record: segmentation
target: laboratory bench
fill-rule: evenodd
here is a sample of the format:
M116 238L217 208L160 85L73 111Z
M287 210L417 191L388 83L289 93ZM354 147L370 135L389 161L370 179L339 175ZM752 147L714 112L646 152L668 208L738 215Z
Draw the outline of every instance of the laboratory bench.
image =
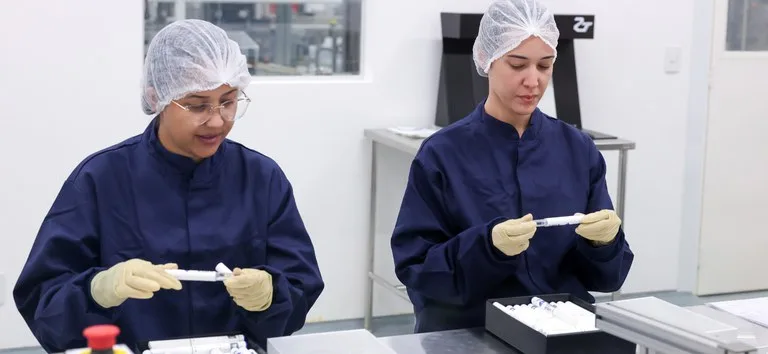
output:
M482 328L472 328L447 331L393 336L377 338L364 329L346 331L298 335L269 339L267 354L330 353L405 354L520 354L521 352L511 347ZM761 354L768 353L768 328L753 323L731 314L706 305L683 308L678 307L679 311L689 310L686 317L677 321L685 321L681 327L691 326L678 330L665 330L656 337L643 339L639 333L652 332L652 329L659 329L661 325L649 326L650 329L637 327L630 333L623 333L620 337L638 345L636 353L651 354L695 353L705 354L712 353L740 353ZM712 343L695 336L687 330L702 329L702 322L712 320L738 328L739 338L749 344L750 349L731 351L722 350ZM656 298L626 300L631 304L639 305L652 313L654 309L653 302ZM567 354L591 354L577 348L570 348ZM702 321L690 321L691 316L701 316ZM612 331L604 330L598 321L598 328L615 335L620 336ZM656 315L664 317L666 311L656 311ZM698 345L694 351L685 351L690 349L693 345ZM669 350L656 352L660 346ZM622 302L609 302L604 305L614 304ZM642 301L652 300L650 304Z
M450 354L464 354L468 353L479 354L505 354L518 353L503 342L487 332L482 328L472 328L446 331L395 336L379 338L379 341L396 353L423 354L435 354L439 353Z
M365 129L364 136L372 142L371 165L371 175L369 215L369 243L367 253L367 273L368 277L365 294L364 328L369 330L373 313L373 284L375 283L406 301L410 302L405 286L401 284L392 284L374 271L377 212L376 208L377 198L377 176L379 167L378 156L383 148L388 148L406 154L410 159L414 157L425 139L406 137L395 133L387 129ZM613 139L599 139L593 140L599 151L618 151L618 174L617 189L615 197L615 211L625 224L624 212L627 176L627 159L628 151L635 149L635 143L624 139L617 138ZM611 293L611 299L615 301L621 292Z
M483 328L473 328L456 330L375 338L365 330L356 330L337 332L311 334L300 336L283 337L269 340L268 347L266 354L336 353L397 354L509 354L519 353L483 330Z

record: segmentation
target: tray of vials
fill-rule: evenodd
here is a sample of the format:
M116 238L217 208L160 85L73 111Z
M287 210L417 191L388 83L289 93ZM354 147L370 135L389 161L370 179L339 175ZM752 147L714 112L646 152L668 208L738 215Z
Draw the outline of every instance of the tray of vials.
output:
M594 353L634 354L636 349L635 344L601 331L595 327L595 310L594 306L570 294L553 294L549 295L528 296L488 300L486 304L485 330L524 354Z
M138 353L145 354L257 354L256 350L248 348L248 343L244 336L240 334L228 334L224 335L219 335L203 337L169 339L140 343L137 347Z

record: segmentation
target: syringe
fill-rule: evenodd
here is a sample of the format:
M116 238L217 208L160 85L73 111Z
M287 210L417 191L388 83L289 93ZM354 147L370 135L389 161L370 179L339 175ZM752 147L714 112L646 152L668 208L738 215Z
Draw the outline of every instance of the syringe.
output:
M228 276L233 274L232 270L230 270L227 266L220 262L220 263L217 264L215 268L216 272L225 276Z
M546 312L572 326L580 330L591 330L594 326L594 316L589 316L592 318L583 318L567 310L567 306L558 306L547 302L540 298L534 296L531 300L531 304L534 308L538 308Z
M554 315L555 309L555 307L549 303L540 298L534 296L531 300L531 305L534 307L538 307Z
M175 278L181 281L202 281L213 282L222 281L227 278L232 276L233 272L228 267L222 263L218 263L214 271L185 270L179 269L167 269L166 272Z
M571 216L554 217L535 220L534 221L537 227L544 227L559 226L580 224L585 214L577 213Z

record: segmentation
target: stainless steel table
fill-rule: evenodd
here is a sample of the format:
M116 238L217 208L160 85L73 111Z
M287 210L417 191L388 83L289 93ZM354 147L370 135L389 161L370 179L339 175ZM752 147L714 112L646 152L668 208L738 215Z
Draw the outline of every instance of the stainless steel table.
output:
M397 354L397 352L382 343L368 331L362 329L354 330L288 336L268 339L266 354L380 354Z
M481 328L456 330L375 338L371 333L365 330L357 330L297 335L269 339L267 354L339 354L343 353L356 354L362 353L379 354L520 354L520 352L507 345ZM706 306L694 306L686 308L694 312L739 329L739 333L751 335L746 341L757 349L757 354L768 354L768 328L757 325L723 311ZM638 346L638 353L649 354L661 354L663 353L651 351L642 346ZM571 348L567 354L584 354L577 348ZM680 351L670 350L662 354L680 353ZM666 336L676 335L670 332ZM638 337L641 344L643 339Z
M489 334L482 328L475 328L419 334L414 334L377 338L364 330L357 330L289 336L269 339L266 354L339 354L343 353L356 354L364 353L369 354L513 354L520 353Z
M369 226L368 269L368 280L365 295L365 300L364 329L370 329L373 310L373 286L374 282L403 299L410 302L405 287L399 284L392 284L374 272L376 221L377 175L378 171L377 156L381 147L387 147L414 157L425 139L417 139L400 136L386 129L366 129L363 134L372 141L371 172L371 191L369 211ZM594 141L600 151L619 151L618 162L619 168L615 207L617 215L625 222L624 213L627 172L627 159L628 151L635 148L635 142L623 139L603 139ZM619 292L612 294L612 300L617 298Z
M481 328L395 336L379 338L380 342L385 344L399 354L462 354L466 353L481 354L519 354L520 352L507 345ZM753 337L745 341L759 349L756 354L768 354L768 328L750 322L729 313L712 308L706 305L698 306L686 307L691 311L704 315L712 319L738 328L744 333L750 333ZM648 354L670 354L675 352L663 353L653 352L639 345L637 353ZM578 348L574 348L571 353L579 353Z
M483 328L475 328L473 329L467 329L387 337L379 338L380 342L393 349L398 354L499 354L516 354L520 353L486 332Z
M761 326L729 313L706 305L683 308L649 297L597 304L596 326L606 332L637 344L639 353L645 354L710 353L740 353L763 354L768 353L768 328Z

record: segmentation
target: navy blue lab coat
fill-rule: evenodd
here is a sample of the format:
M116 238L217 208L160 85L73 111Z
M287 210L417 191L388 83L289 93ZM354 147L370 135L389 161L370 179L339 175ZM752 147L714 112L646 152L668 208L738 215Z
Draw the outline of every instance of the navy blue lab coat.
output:
M554 217L613 209L605 181L606 164L591 138L573 127L537 110L532 114L530 124L521 138L515 128L488 115L481 104L469 116L437 132L424 142L412 163L408 182L391 242L397 278L406 286L416 314L416 333L483 326L486 299L553 293L570 293L589 302L595 301L588 291L610 292L619 289L627 276L634 257L621 230L610 245L595 247L575 233L575 226L539 228L530 242L530 247L520 255L508 257L493 247L490 230L498 223L530 213L536 218Z
M158 142L154 120L144 133L89 156L68 177L44 220L13 293L19 311L37 339L48 353L87 345L81 333L86 326L110 322L121 328L120 342L132 345L143 341L232 332L239 332L263 347L267 338L291 334L303 326L307 314L324 288L312 243L295 204L291 184L273 159L226 139L215 154L199 163L168 151ZM117 307L105 309L95 303L90 294L90 282L94 274L133 257L157 264L176 262L181 269L212 270L219 261L230 267L263 269L272 275L274 290L272 306L264 312L249 312L235 304L221 282L183 282L181 291L161 290L148 300L129 299Z

